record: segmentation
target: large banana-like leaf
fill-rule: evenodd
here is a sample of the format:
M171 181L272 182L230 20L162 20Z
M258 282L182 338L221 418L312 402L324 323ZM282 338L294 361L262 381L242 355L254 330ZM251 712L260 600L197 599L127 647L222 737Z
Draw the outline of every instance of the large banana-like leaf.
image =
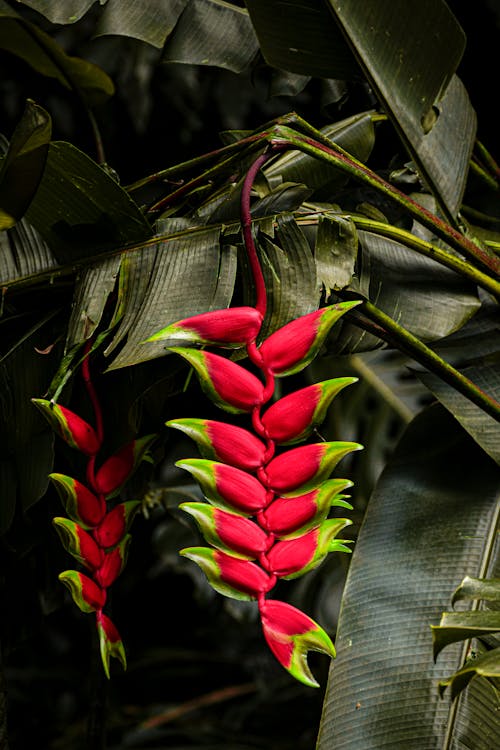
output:
M220 227L195 230L178 238L159 238L155 243L124 254L121 261L118 301L120 323L117 332L106 353L110 355L118 344L125 342L123 347L111 363L109 369L115 369L165 355L165 341L144 343L147 338L170 323L201 312L228 306L232 297L236 268L236 254L234 248L220 246Z
M67 89L78 89L79 94L89 103L93 104L104 100L114 93L114 85L108 75L96 65L86 60L70 56L46 33L14 11L4 0L0 0L0 48L20 58L38 73L55 79Z
M172 34L167 40L162 57L162 61L214 66L227 69L237 73L247 69L258 51L257 39L248 15L244 10L221 0L189 0Z
M480 311L460 329L435 343L432 347L436 353L458 369L494 400L500 401L500 316L498 305L491 300L484 300ZM446 383L431 373L418 368L415 372L418 378L453 415L462 426L492 459L500 464L500 427L497 421L467 399Z
M9 146L1 164L0 175L0 231L11 228L23 215L31 202L41 180L45 166L52 128L50 115L42 108L38 106L33 102L28 101L24 112L11 137Z
M260 239L261 257L268 295L268 312L263 328L263 335L282 326L291 320L308 313L318 308L320 299L320 289L317 279L315 263L309 246L306 239L292 216L288 214L283 214L277 217L277 224L274 237L279 241L279 245L263 233Z
M434 405L417 416L407 429L379 481L370 501L353 555L343 598L337 637L337 657L332 666L317 746L318 750L345 750L403 748L410 750L500 746L500 717L495 709L496 695L478 681L455 711L447 695L440 700L437 684L462 664L463 656L461 646L449 646L434 664L430 624L438 624L441 612L448 608L452 592L466 574L480 578L491 574L491 555L494 548L500 491L498 468L440 405ZM490 745L474 744L473 736L487 736Z
M429 341L443 337L462 327L476 312L480 306L476 287L455 273L431 259L416 253L398 242L364 231L358 231L360 249L358 257L358 276L351 286L405 328L424 340ZM361 351L371 349L380 344L374 336L369 335L352 325L344 324L334 346L335 351Z
M71 144L63 141L55 141L50 144L46 166L39 188L26 214L28 221L42 234L61 263L70 262L92 255L97 255L101 251L150 237L152 233L151 228L138 207L123 188L94 161Z
M89 9L95 2L95 0L66 0L62 3L58 0L18 0L18 1L42 14L53 23L58 24L70 24L79 20ZM100 0L101 6L107 0Z
M23 219L8 231L0 232L0 282L5 285L11 282L27 281L31 275L36 282L36 275L57 267L58 263L46 242L40 235L26 220Z
M0 359L0 443L2 447L0 458L0 483L2 494L0 505L0 534L6 533L13 519L16 505L20 503L25 511L45 494L49 482L48 478L53 462L53 434L31 403L31 396L45 392L54 368L53 358L36 350L46 345L47 340L45 332L50 315L38 323L15 344L6 351Z
M328 78L353 78L362 74L370 83L426 181L450 220L454 220L462 198L476 126L475 116L464 88L454 74L464 50L466 36L443 0L423 0L410 6L403 0L373 0L368 4L350 0L245 0L264 56L271 65L297 73Z
M97 27L97 35L122 35L141 40L159 49L163 47L165 41L173 30L182 12L188 3L188 0L150 0L146 3L139 3L135 0L108 0L101 14Z

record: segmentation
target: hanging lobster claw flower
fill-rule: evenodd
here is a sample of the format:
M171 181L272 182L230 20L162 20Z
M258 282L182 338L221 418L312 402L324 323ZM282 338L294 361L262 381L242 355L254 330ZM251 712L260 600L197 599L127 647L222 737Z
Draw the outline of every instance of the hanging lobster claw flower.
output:
M55 517L52 522L61 540L63 546L74 558L92 572L101 566L103 559L103 552L91 535L76 523L68 518L59 517Z
M262 513L262 522L265 528L276 536L282 538L293 538L302 534L312 528L319 525L325 520L332 505L338 505L352 509L351 505L343 501L343 496L338 493L352 485L351 480L339 479L326 480L317 488L303 495L292 497L275 499Z
M225 464L205 459L185 459L177 462L177 466L190 472L199 483L204 494L211 503L224 509L235 510L251 515L265 507L267 500L267 492L261 483L253 476L248 473Z
M267 466L265 470L266 476L265 480L269 488L278 493L300 494L316 487L329 476L339 461L350 452L363 448L360 444L351 442L336 442L314 443L289 450L273 459Z
M105 589L111 586L121 573L126 563L129 544L131 539L131 535L126 535L117 546L110 551L104 553L103 561L100 567L95 572L94 576L97 583Z
M310 671L307 661L307 655L310 650L322 652L334 659L335 651L332 641L324 630L313 620L296 608L284 602L273 600L265 600L260 608L261 618L264 636L271 650L282 666L290 672L293 677L309 686L318 687L319 685Z
M266 366L277 376L289 375L300 371L312 361L320 349L334 323L343 315L355 306L360 305L360 300L351 302L344 302L323 308L298 318L283 326L266 339L259 348L260 353Z
M181 430L195 441L203 455L207 458L213 459L247 470L256 470L261 466L265 455L266 447L254 434L240 427L216 421L192 418L171 420L165 424L170 427Z
M95 490L105 495L110 495L118 490L129 478L143 458L147 450L156 437L156 435L149 435L142 438L131 441L106 460L96 473L95 482Z
M84 528L89 529L93 528L101 522L106 513L106 503L102 498L95 495L84 485L74 478L58 473L53 473L48 476L54 484L69 517L74 521Z
M278 577L288 579L293 579L319 566L328 553L334 549L350 552L344 539L340 544L333 544L334 538L341 530L353 522L348 519L328 519L319 526L294 539L276 542L267 554L267 558L270 570Z
M262 417L262 422L268 433L269 438L279 444L288 444L298 442L308 437L315 427L323 422L328 408L335 397L343 388L357 381L356 377L344 377L324 381L298 390L280 399L268 408Z
M69 590L76 605L85 613L90 613L100 610L104 607L106 600L106 591L95 583L93 580L84 574L74 570L68 570L59 574L59 579Z
M183 510L193 516L205 539L211 545L236 557L246 559L255 559L268 548L268 538L266 533L255 523L247 518L210 506L206 503L186 502L178 506Z
M140 501L127 501L116 505L105 517L93 532L94 539L103 548L109 548L115 546L124 536L127 532L141 504Z
M189 342L204 344L216 344L224 346L241 346L255 340L260 330L263 318L259 311L251 307L238 307L211 311L199 314L171 324L147 339L148 342L162 340Z
M101 658L106 676L110 679L110 658L113 657L119 660L124 670L127 668L126 656L122 640L117 629L111 619L101 611L96 612L96 624L99 638Z
M71 447L76 449L88 456L92 456L96 455L100 448L101 444L93 427L78 415L65 407L44 399L33 398L31 401L42 413L56 433Z
M176 352L192 365L198 377L201 386L206 395L219 407L231 413L243 413L252 411L254 407L262 402L264 390L262 382L246 369L232 361L223 357L209 352L177 347L171 347L171 351Z
M244 600L256 599L260 594L265 593L275 584L275 576L270 576L260 567L252 562L235 558L221 551L203 547L182 549L180 554L194 561L204 572L210 585L217 591L229 597Z

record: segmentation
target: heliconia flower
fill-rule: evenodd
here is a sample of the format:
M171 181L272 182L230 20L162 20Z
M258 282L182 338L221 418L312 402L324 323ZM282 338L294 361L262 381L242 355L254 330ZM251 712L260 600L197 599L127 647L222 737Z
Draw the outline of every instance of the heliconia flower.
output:
M180 554L192 560L199 565L207 577L209 583L216 591L232 598L247 600L257 598L259 594L267 593L274 584L276 580L274 576L270 576L260 567L254 563L247 560L238 559L223 552L205 547L195 547L181 550Z
M216 421L192 418L171 420L165 424L170 427L181 430L195 440L202 454L207 458L214 459L247 470L255 470L261 466L264 458L266 447L254 434L240 427Z
M106 513L106 504L104 499L93 494L87 487L77 480L71 477L57 473L53 473L49 475L56 488L67 513L69 517L84 528L89 529L93 528L101 522Z
M267 553L267 558L270 570L279 577L287 579L293 579L317 567L334 547L349 552L349 548L345 546L345 539L338 545L332 545L335 536L344 528L353 522L348 519L327 519L320 526L312 529L302 536L289 540L276 542Z
M110 657L116 658L122 665L125 670L127 667L126 656L122 640L116 627L109 617L101 611L97 611L96 616L96 624L99 637L101 657L105 673L108 679L110 678Z
M224 509L235 510L251 515L265 507L267 500L267 492L263 485L253 475L234 467L206 459L186 459L175 462L177 466L190 472L199 483L204 494L211 503Z
M128 548L131 539L131 535L126 535L117 546L110 551L104 553L104 558L102 564L95 572L94 577L98 584L105 589L112 585L122 571L126 563Z
M78 415L65 407L44 399L32 398L32 403L40 410L56 433L70 446L89 456L95 456L100 448L100 442L93 427Z
M105 517L99 525L93 530L93 536L96 541L101 547L106 548L112 547L118 543L128 531L135 515L141 505L140 501L127 501L116 505Z
M263 318L259 311L251 307L238 307L211 311L190 317L170 325L151 336L147 341L169 340L188 341L205 344L216 344L230 346L240 346L255 340L260 330Z
M296 608L284 602L273 600L265 600L260 608L261 618L264 636L271 650L279 662L291 673L293 677L307 685L314 687L319 686L309 669L307 658L308 651L312 650L322 652L333 658L335 657L335 651L332 641L324 630L313 620Z
M186 502L178 506L183 510L193 516L204 537L209 544L236 557L246 559L254 559L268 548L268 535L256 523L244 517L211 506L206 503Z
M289 450L272 459L265 469L265 482L269 488L280 494L287 493L299 494L317 486L328 477L340 460L349 453L362 448L361 444L350 442L340 442L336 441L310 444Z
M70 591L75 604L85 613L90 613L100 610L104 607L106 600L106 591L95 583L92 579L80 572L73 570L68 570L59 574L59 579Z
M105 495L109 495L115 492L127 481L142 459L148 448L156 437L155 435L148 435L142 438L131 441L106 460L96 473L95 480L95 490Z
M75 522L67 518L59 517L55 517L52 521L66 551L87 568L92 571L100 567L103 561L103 552L91 535Z
M171 347L171 351L176 352L192 365L198 377L201 387L209 398L218 406L231 413L239 413L250 412L254 407L262 402L264 390L263 383L249 371L234 362L223 357L209 352L177 347Z
M284 537L291 538L300 535L309 529L322 523L333 505L349 508L353 509L351 505L343 500L344 496L339 494L343 490L353 485L351 481L343 479L333 479L324 482L317 488L305 494L293 497L275 499L262 513L259 519L265 529L278 537Z
M284 376L298 372L308 365L315 357L335 322L343 315L355 306L359 305L360 301L340 303L317 310L294 320L277 330L263 342L259 349L265 364L276 376Z
M306 438L325 418L327 410L335 396L345 387L357 381L356 377L344 377L324 381L298 390L278 400L266 410L261 419L270 439L279 444L287 444L300 441Z

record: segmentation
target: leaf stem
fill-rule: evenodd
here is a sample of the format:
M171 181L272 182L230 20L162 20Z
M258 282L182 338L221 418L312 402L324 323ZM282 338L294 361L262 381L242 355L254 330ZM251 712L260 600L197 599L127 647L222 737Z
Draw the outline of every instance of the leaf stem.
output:
M365 229L385 237L398 241L417 252L438 262L442 265L456 272L491 293L496 299L500 301L500 283L458 256L452 254L428 241L424 240L408 231L390 224L376 221L353 214L347 215L358 228Z
M485 270L493 273L496 277L500 277L500 260L485 246L478 245L389 183L356 159L310 138L302 136L288 128L277 125L269 141L276 146L295 148L321 159L335 166L353 177L366 183L406 210L412 216L446 242L454 247L472 261L481 265Z
M404 352L443 380L500 423L500 403L486 393L458 370L441 358L429 347L424 344L415 336L400 325L378 308L366 300L362 300L362 304L357 309L366 315L369 321L376 324L375 334L384 340L396 345L398 349ZM358 295L341 292L340 297L351 299L361 299ZM349 312L349 316L355 323L357 318L356 311Z

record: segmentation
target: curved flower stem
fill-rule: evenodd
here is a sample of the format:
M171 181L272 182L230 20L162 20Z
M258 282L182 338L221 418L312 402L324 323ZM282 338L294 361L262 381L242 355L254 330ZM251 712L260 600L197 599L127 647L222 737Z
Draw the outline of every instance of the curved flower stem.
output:
M251 190L257 174L263 165L276 154L271 150L267 150L257 158L250 167L245 177L242 188L241 197L241 220L244 242L254 281L256 293L256 300L255 307L261 314L264 318L267 308L267 294L262 269L258 257L252 231L252 220L250 206Z
M416 337L371 303L363 299L363 303L356 309L366 315L370 324L374 322L375 326L369 326L369 330L384 340L396 345L399 350L403 351L415 360L437 375L443 380L500 423L500 403L486 393L458 370L444 360ZM351 299L360 299L355 295L341 293L341 296ZM357 311L349 313L353 322L357 322Z
M325 161L347 173L356 179L366 183L406 210L411 215L445 241L457 249L470 260L482 266L482 268L493 273L496 277L500 277L500 260L487 247L477 245L438 217L410 198L360 162L352 157L310 138L299 135L294 131L285 127L277 126L270 139L271 144L282 147L295 148Z

